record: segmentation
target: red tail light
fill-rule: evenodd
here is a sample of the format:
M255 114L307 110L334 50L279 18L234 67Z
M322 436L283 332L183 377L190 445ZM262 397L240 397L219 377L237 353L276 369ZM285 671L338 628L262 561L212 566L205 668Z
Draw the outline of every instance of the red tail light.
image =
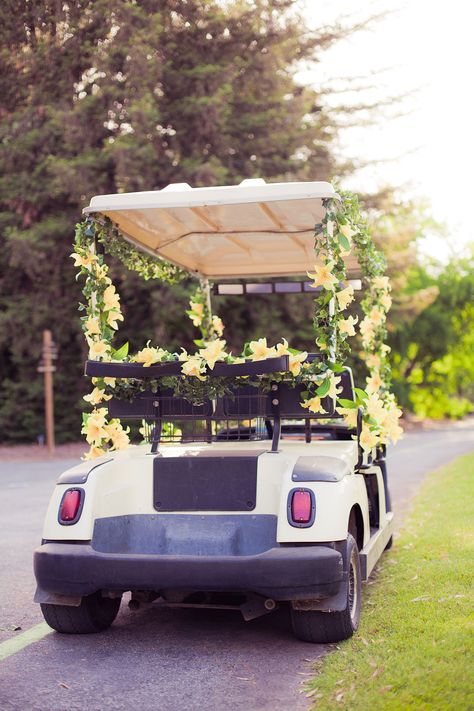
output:
M84 491L81 489L69 489L64 494L60 505L59 514L59 522L63 524L68 524L75 523L78 519L80 515Z
M288 508L288 519L290 524L299 527L306 527L313 524L315 516L315 502L314 493L308 489L295 489L289 493Z

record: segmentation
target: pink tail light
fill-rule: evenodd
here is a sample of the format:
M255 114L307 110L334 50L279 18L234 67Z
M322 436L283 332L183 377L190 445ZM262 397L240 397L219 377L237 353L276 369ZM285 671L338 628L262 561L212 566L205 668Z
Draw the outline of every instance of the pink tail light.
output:
M65 492L61 501L58 518L60 523L65 525L75 523L79 519L82 507L83 497L84 491L81 489L70 489Z

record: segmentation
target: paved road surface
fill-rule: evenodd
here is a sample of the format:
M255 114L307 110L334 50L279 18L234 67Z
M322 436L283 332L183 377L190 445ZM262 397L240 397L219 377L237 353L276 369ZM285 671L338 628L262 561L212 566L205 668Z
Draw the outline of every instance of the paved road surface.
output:
M206 709L210 711L272 711L307 708L308 702L297 688L310 673L312 664L325 650L324 646L307 644L293 640L287 614L281 611L245 624L238 613L227 611L159 610L151 608L131 614L124 603L114 626L103 634L88 636L64 636L53 632L0 662L0 711L105 711L110 708L116 711L186 711ZM4 462L0 464L0 536L4 544L0 561L0 641L22 634L10 628L18 626L25 631L43 621L39 609L32 601L35 586L32 574L31 553L40 540L43 515L57 474L75 462L45 463ZM474 426L408 434L389 454L392 497L396 513L403 514L425 474L461 454L474 450Z

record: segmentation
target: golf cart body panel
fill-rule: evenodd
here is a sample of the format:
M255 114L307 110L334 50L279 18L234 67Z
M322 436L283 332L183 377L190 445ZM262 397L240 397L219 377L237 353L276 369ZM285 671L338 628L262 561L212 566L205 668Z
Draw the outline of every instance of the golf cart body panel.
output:
M350 510L355 502L362 508L366 494L363 476L352 472L357 459L357 446L355 442L316 442L310 446L316 456L335 457L352 464L349 473L339 481L333 482L314 481L296 482L292 477L299 458L308 456L308 448L304 443L283 441L277 454L268 451L258 456L257 482L255 506L249 511L238 511L241 516L270 515L278 518L276 542L326 542L345 539ZM93 538L94 521L105 517L147 514L158 516L166 515L155 508L153 498L154 457L146 445L134 447L119 453L101 465L95 465L83 484L58 484L51 500L43 531L43 540L69 540L74 532L74 539L88 541ZM314 524L308 528L298 529L288 523L287 510L289 492L300 485L315 493L317 512ZM226 457L226 450L231 454L237 447L232 443L214 443L210 445L201 444L187 445L168 445L161 448L159 458L192 457L209 451ZM64 491L77 486L85 491L83 509L79 520L73 527L60 524L57 515ZM188 511L189 515L231 515L233 510L212 510ZM262 450L262 442L245 443L245 450ZM335 503L341 512L336 518L333 513Z

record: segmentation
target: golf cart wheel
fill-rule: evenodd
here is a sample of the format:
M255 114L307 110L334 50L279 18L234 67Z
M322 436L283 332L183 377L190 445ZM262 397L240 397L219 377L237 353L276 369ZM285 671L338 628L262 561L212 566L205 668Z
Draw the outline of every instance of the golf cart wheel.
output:
M120 608L121 598L102 598L100 591L83 598L79 607L75 607L42 603L41 608L44 618L48 625L60 633L71 634L85 634L98 632L107 629L114 621Z
M349 534L346 543L346 558L349 562L349 570L346 606L343 611L330 612L312 611L300 611L291 609L292 628L295 636L300 640L313 643L324 643L337 642L350 638L357 629L359 624L361 601L361 579L359 553L358 548L353 536Z

